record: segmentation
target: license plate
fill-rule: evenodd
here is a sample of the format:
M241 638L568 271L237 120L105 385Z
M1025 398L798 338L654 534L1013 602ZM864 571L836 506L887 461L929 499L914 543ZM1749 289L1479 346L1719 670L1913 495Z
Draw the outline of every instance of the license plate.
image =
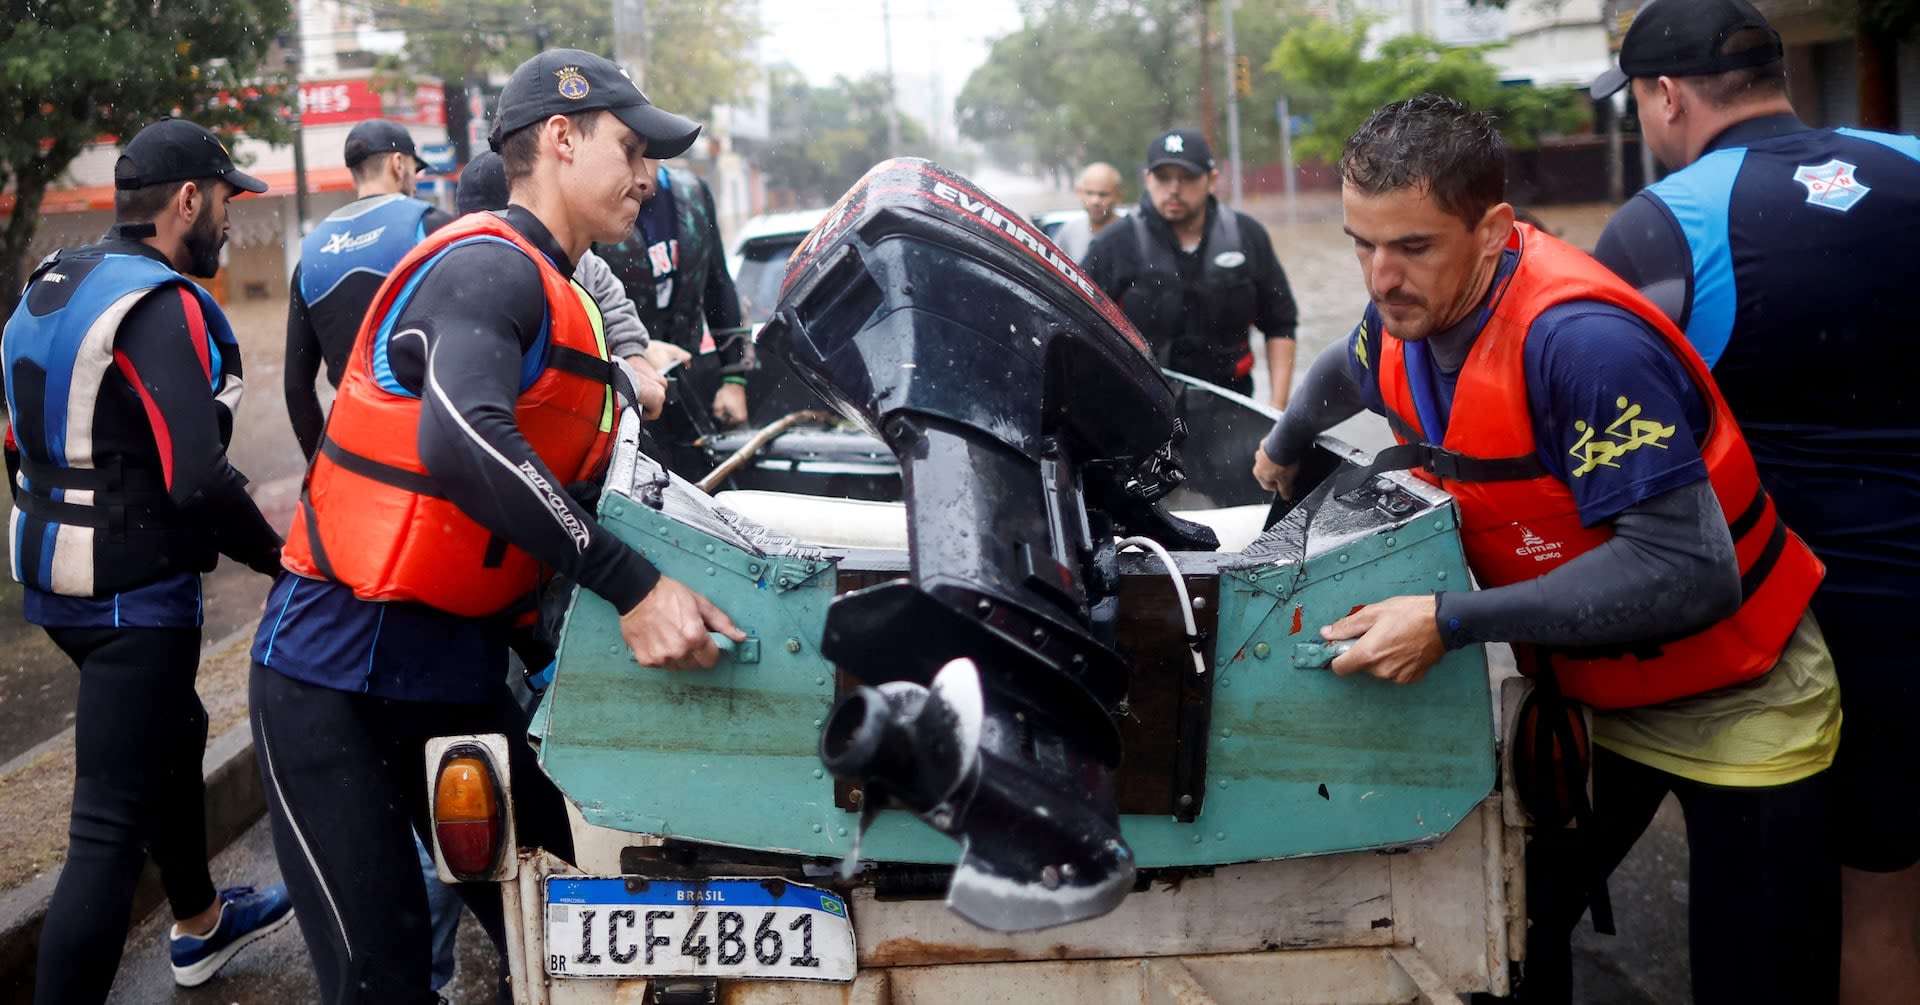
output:
M853 933L844 900L831 892L778 880L732 879L676 881L617 878L548 877L546 889L547 973L557 977L668 977L697 976L846 982L855 978L856 960Z

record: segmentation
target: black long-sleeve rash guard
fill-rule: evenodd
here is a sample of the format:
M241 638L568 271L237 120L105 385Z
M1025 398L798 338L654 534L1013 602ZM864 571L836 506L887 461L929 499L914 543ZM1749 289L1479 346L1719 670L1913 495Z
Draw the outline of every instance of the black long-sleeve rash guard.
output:
M454 248L421 277L419 288L394 321L388 357L397 382L420 395L423 403L418 443L421 459L445 497L477 522L625 611L639 603L659 580L658 570L604 528L565 492L564 484L535 453L514 422L524 354L537 340L548 312L539 267L520 250L502 242L481 242ZM574 265L533 213L515 206L504 217L563 272L570 275Z
M1738 565L1723 513L1709 483L1705 479L1625 508L1612 519L1614 537L1541 577L1505 586L1473 591L1448 591L1437 594L1436 625L1449 649L1482 642L1518 642L1567 647L1612 646L1691 631L1730 615L1739 603ZM1279 464L1297 463L1320 432L1371 406L1345 362L1342 342L1317 357L1289 408L1261 448Z
M101 395L100 416L93 424L97 455L156 453L170 499L230 557L262 572L277 565L280 539L246 491L248 480L232 466L226 454L243 381L237 353L221 360L226 380L219 395L209 392L211 376L189 346L205 339L205 324L199 303L179 289L166 288L147 295L124 318L114 341L117 368L137 399L137 406L112 394Z

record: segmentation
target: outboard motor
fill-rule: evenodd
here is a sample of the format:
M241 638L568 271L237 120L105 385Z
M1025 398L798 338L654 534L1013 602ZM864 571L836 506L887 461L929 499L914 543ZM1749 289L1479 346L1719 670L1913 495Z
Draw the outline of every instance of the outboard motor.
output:
M982 927L1012 932L1096 917L1114 908L1134 885L1133 858L1119 831L1112 779L1122 752L1111 710L1128 694L1128 670L1112 646L1118 606L1115 532L1148 536L1175 550L1213 550L1213 532L1169 515L1157 501L1183 479L1175 451L1184 435L1172 389L1123 315L1072 262L1019 216L930 161L896 158L874 167L794 253L781 302L760 336L762 352L781 354L813 389L884 440L899 457L910 547L909 577L841 596L829 610L821 652L867 686L843 698L823 729L822 758L837 776L859 783L867 816L894 799L963 845L947 904Z

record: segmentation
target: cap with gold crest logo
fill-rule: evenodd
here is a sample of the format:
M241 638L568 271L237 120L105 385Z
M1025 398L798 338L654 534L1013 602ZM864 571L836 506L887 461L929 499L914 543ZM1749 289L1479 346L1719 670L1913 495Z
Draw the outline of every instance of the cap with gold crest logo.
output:
M518 66L501 92L489 144L497 151L505 136L559 114L568 115L605 108L647 141L646 156L659 160L678 156L690 148L702 129L698 123L655 107L618 65L603 57L578 49L555 49L537 55Z

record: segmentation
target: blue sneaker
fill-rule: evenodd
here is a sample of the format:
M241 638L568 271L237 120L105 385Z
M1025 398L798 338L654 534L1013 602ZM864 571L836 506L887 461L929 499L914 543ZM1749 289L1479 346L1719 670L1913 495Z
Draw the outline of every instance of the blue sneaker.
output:
M218 892L222 907L215 929L205 936L171 935L169 941L172 970L176 984L183 987L195 987L207 982L244 947L286 925L293 917L292 904L283 883L256 892L253 887L233 887Z

